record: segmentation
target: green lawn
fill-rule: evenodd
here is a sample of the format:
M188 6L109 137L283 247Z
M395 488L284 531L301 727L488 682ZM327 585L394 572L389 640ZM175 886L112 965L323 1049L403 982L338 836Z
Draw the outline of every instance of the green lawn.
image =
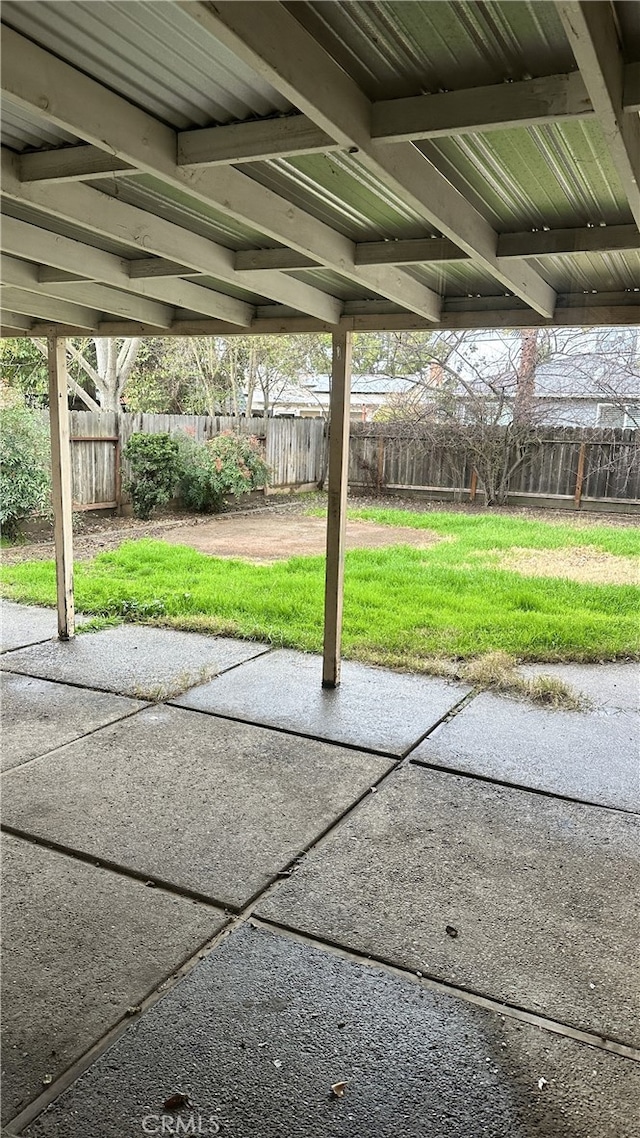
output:
M352 517L436 531L448 539L424 551L406 546L347 553L343 650L346 657L413 670L431 670L433 658L468 659L499 650L527 660L589 660L640 655L639 587L628 585L586 585L563 579L528 578L497 567L499 552L515 547L554 549L588 545L616 555L639 557L640 531L631 527L576 527L497 516L367 509L349 511ZM304 557L266 566L214 558L184 547L151 540L125 542L117 551L101 553L92 561L75 564L77 609L100 616L148 621L269 641L274 644L318 652L322 642L323 557ZM50 605L56 603L53 562L27 562L2 568L3 594L22 601Z

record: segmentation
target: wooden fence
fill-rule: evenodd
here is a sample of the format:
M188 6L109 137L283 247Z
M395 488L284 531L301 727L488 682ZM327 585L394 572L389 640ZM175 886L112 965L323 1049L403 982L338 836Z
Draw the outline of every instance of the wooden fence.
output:
M640 506L640 429L547 428L538 431L527 447L523 461L515 465L515 453L510 458L514 468L509 480L509 504L604 509L627 509ZM352 489L389 493L412 493L458 501L483 500L472 452L465 452L464 443L454 452L447 441L440 441L435 430L429 439L395 435L390 424L353 426L351 437L349 483Z
M101 413L76 411L71 413L73 492L77 509L118 507L127 499L123 491L128 472L121 454L132 432L185 432L202 441L230 428L259 438L271 473L271 489L314 487L324 479L326 456L325 424L321 419L276 419ZM592 509L632 509L640 504L640 430L567 428L540 430L510 478L509 503L516 505L539 505ZM438 441L437 434L427 439L399 437L389 424L359 424L352 424L349 479L352 490L382 493L409 493L458 501L483 500L471 455Z
M128 498L123 489L128 475L127 464L121 455L132 433L140 431L156 433L184 431L201 442L228 429L256 436L262 445L265 458L271 472L270 487L274 489L316 486L322 480L325 457L325 431L323 421L318 419L277 419L218 417L187 415L123 414L105 412L73 411L70 415L74 509L118 508Z

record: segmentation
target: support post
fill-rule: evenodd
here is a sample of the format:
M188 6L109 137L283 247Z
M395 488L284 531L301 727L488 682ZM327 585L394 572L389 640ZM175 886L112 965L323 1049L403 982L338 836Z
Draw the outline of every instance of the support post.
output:
M58 635L61 640L70 640L75 634L73 582L72 501L70 440L66 352L65 340L51 335L47 340L52 474L52 494L54 519L58 625Z
M341 645L344 579L344 565L349 448L352 332L340 330L332 334L332 377L330 405L328 484L328 506L326 560L323 661L322 687L335 689L340 681Z

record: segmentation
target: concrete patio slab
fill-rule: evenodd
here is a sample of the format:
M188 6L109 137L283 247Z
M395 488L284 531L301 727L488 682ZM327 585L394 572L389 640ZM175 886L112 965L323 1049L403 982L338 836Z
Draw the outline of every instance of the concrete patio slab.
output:
M459 684L450 684L440 679L396 673L352 662L343 662L341 685L335 690L323 690L321 686L322 668L320 657L287 650L278 650L263 659L250 662L231 676L219 678L174 700L178 705L252 722L397 756L403 754L446 714L471 689Z
M398 771L297 867L294 876L258 906L257 913L280 923L425 973L435 978L623 1042L640 1044L639 995L633 972L638 929L633 900L638 893L639 819L633 815L550 798L414 766Z
M41 755L145 706L143 702L41 680L32 677L0 672L0 695L2 703L2 748L0 760L2 770L6 770Z
M27 605L18 604L3 599L0 603L0 651L5 652L53 638L58 635L56 610ZM82 623L83 618L81 614L77 614L77 623Z
M220 910L176 896L5 834L2 840L3 868L3 1011L2 1108L3 1122L14 1116L43 1091L43 1080L57 1077L113 1025L224 924L225 916Z
M105 860L234 907L242 907L390 767L390 761L378 757L165 706L157 706L61 749L42 763L28 764L4 776L3 821L16 829Z
M599 664L539 664L522 666L519 670L523 675L532 676L543 674L557 677L588 697L596 709L608 711L626 710L631 711L640 711L640 666L635 663L616 663Z
M125 624L95 633L82 635L67 643L56 640L18 651L3 659L2 666L13 671L46 679L57 680L143 699L163 699L203 682L213 675L268 651L267 646L226 638L208 636L146 626Z
M412 753L412 760L454 769L622 809L640 810L640 716L633 711L580 713L539 708L526 703L485 693L475 698L454 718L440 727Z
M124 1138L145 1132L164 1133L219 1133L230 1138L426 1138L476 1138L595 1138L615 1138L632 1138L634 1105L640 1092L640 1069L630 1061L419 987L410 981L260 929L245 928L231 936L139 1020L24 1132L33 1138ZM172 1115L162 1110L167 1096L180 1091L190 1096L191 1105ZM343 1098L330 1094L332 1084L346 1082Z

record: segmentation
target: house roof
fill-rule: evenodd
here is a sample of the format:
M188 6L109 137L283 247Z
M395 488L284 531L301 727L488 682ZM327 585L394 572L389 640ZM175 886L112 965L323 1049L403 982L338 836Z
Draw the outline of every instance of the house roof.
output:
M526 326L538 324L634 324L640 319L640 35L633 4L578 0L402 2L396 0L216 3L140 0L5 0L2 7L3 333L184 334L376 328Z

